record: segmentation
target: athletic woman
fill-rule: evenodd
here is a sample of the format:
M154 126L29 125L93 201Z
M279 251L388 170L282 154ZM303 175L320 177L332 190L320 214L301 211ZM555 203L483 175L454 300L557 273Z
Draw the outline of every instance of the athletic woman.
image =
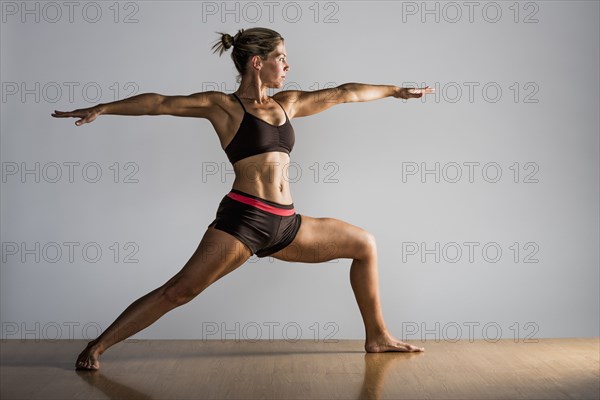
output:
M221 145L234 168L235 178L232 189L222 200L197 249L183 268L164 284L134 302L97 338L89 343L77 358L76 369L99 370L99 356L110 347L149 326L169 311L190 301L213 283L242 265L255 253L259 258L269 256L286 261L316 263L342 258L351 258L350 281L365 326L366 338L364 347L366 352L419 352L425 349L397 340L388 330L384 322L379 297L377 248L374 236L366 230L334 218L316 218L295 213L288 180L283 175L296 139L290 119L317 114L337 104L370 101L388 97L407 99L434 92L429 87L413 89L394 86L347 83L334 88L313 91L283 90L269 97L268 88L281 88L290 68L283 39L277 32L264 28L240 29L235 36L223 33L213 48L220 55L232 46L232 58L239 73L240 86L234 94L210 91L184 96L165 96L154 93L145 93L122 100L67 112L55 111L52 116L61 118L70 117L81 118L74 123L78 126L94 121L99 115L168 115L209 119L216 132Z

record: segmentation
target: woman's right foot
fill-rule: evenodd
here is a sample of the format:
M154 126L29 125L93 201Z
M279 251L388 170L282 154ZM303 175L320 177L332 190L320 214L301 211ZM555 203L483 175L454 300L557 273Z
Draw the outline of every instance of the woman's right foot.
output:
M84 350L80 354L77 359L76 364L76 370L99 370L100 366L98 360L101 353L100 348L91 341Z

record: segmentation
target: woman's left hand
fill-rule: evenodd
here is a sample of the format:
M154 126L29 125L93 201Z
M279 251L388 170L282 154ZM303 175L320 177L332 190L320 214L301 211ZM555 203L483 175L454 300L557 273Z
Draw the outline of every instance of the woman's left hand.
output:
M397 95L393 97L405 99L416 98L420 98L425 94L433 93L435 89L428 86L424 87L426 88L400 88Z

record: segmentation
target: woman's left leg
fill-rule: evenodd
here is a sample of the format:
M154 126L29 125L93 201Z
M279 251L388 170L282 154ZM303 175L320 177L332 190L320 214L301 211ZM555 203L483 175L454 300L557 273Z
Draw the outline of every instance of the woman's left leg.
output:
M374 236L366 230L334 218L314 218L301 214L301 225L295 238L288 246L269 256L286 261L313 263L325 262L333 259L344 258L353 259L350 270L350 282L364 322L366 335L365 348L366 352L379 352L390 351L413 352L423 351L424 348L411 345L398 340L392 336L385 325L381 308L379 292L377 250Z

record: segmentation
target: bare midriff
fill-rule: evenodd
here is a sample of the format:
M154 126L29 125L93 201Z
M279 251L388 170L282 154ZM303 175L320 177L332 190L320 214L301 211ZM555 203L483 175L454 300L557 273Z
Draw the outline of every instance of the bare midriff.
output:
M274 151L251 156L238 161L234 165L235 178L233 188L276 203L287 205L293 203L289 185L289 175L295 171L289 171L290 156L287 153Z

